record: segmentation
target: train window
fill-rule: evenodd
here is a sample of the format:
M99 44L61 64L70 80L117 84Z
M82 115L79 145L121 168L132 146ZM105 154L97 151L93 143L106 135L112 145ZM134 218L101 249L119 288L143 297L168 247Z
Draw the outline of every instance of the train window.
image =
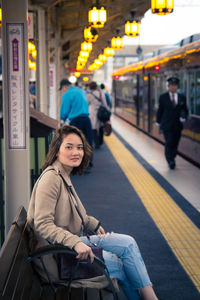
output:
M156 85L155 100L155 107L157 110L158 106L158 103L159 97L162 92L162 82L161 77L156 77Z
M200 115L200 72L199 70L196 74L196 97L195 110L195 114Z
M193 72L191 73L189 73L189 102L188 100L189 112L190 114L194 114L195 112L195 73Z
M178 76L180 80L179 88L179 92L186 96L187 84L187 75L184 71L184 73L182 73Z
M200 33L196 34L195 33L192 37L192 42L194 42L200 40Z

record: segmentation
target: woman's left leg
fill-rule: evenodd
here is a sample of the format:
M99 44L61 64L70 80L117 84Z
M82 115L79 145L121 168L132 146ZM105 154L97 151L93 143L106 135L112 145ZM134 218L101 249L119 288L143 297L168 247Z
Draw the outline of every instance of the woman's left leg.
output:
M138 247L134 239L130 236L121 234L111 233L107 233L105 237L97 236L91 236L91 240L99 246L100 246L105 250L110 252L116 254L116 256L120 258L123 264L124 274L125 272L126 277L134 289L140 290L148 286L152 289L150 280L144 263ZM109 270L109 262L108 265L105 258L105 262L110 273L113 270ZM145 300L149 298L144 297Z

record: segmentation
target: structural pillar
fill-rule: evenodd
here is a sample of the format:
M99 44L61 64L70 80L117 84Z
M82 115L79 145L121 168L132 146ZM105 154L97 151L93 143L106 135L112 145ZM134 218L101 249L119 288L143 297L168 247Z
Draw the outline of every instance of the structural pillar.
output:
M10 0L2 0L2 38L3 86L3 107L4 141L5 194L5 228L7 233L17 213L19 206L23 205L27 209L30 197L30 174L29 143L30 131L29 124L30 120L29 115L29 103L28 80L28 38L27 23L28 5L27 0L20 0L16 1Z
M46 33L47 31L46 20L45 12L43 9L39 8L38 9L38 66L37 64L38 73L37 73L39 81L39 95L40 111L48 115L49 113L49 101L48 103L49 94L48 89L49 91L49 78L48 57L47 37Z

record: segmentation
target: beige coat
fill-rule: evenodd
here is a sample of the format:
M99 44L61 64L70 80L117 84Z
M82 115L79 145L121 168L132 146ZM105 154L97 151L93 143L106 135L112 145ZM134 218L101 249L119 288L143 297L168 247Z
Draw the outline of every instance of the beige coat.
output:
M74 201L76 201L79 209L83 217L88 230L94 231L99 226L99 221L93 217L87 215L85 210L80 200L77 195L69 177L66 173L61 163L57 160L43 172L37 181L33 190L27 216L27 220L29 224L34 230L37 243L33 250L51 243L59 243L72 248L76 243L80 241L80 236L82 232L82 223L75 207ZM80 287L101 288L108 286L108 282L105 276L95 277L95 278L79 280L74 280L70 286L78 288ZM58 267L55 257L51 255L47 255L44 259L44 262L49 274L49 277L53 280L59 280ZM71 199L69 195L62 179L58 174L62 174L66 181L72 188L73 192L76 196L76 199ZM47 279L40 261L35 261L35 265L38 273L45 279ZM112 279L114 285L117 291L118 287L116 279Z
M100 127L104 125L104 123L100 122L97 117L98 110L100 106L101 105L105 106L109 111L110 109L107 104L105 96L105 94L97 89L98 90L88 90L86 95L88 100L90 116L92 127L93 130L99 130ZM102 103L97 99L95 98L101 98L102 102Z
M28 223L35 232L34 247L32 247L32 252L38 248L49 244L50 243L54 244L58 243L68 247L73 248L77 242L81 241L79 236L82 234L82 222L75 207L75 201L83 217L87 229L93 231L98 227L99 221L93 217L87 215L85 210L80 200L77 195L69 177L65 171L61 163L57 160L52 164L53 165L46 168L37 181L33 189L28 211L27 218ZM45 263L50 274L53 279L59 279L58 275L57 264L54 258L49 254L45 259ZM73 192L76 196L76 198L70 196L59 173L62 174L66 181L72 188ZM36 262L37 268L39 273L44 276L40 263Z
M74 202L76 201L79 209L84 219L87 229L94 231L97 227L99 221L93 217L88 216L80 200L77 195L69 177L65 171L61 163L57 160L53 163L54 164L46 169L39 178L34 187L32 194L27 217L28 222L31 226L43 239L47 240L51 243L58 243L73 248L76 243L80 241L79 237L81 234L82 223L75 206ZM76 195L76 199L70 197L69 194L59 173L61 173Z

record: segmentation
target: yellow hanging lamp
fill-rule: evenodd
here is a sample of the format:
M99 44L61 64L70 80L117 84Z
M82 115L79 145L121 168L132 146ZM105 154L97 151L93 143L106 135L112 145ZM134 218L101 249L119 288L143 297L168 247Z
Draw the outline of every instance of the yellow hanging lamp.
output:
M166 15L172 13L174 8L174 0L151 0L151 7L152 13L160 15Z
M135 13L135 11L131 11L131 20L128 20L125 24L125 34L130 37L136 37L140 35L140 26L141 22L137 20L134 19Z
M98 58L101 62L102 60L102 63L105 63L107 59L107 56L103 54L99 54Z
M96 3L96 5L93 5L89 10L88 15L88 19L90 26L94 27L95 28L103 28L105 23L106 23L107 19L107 12L104 6L100 5L99 4L99 0L97 0Z
M116 32L116 36L113 37L111 41L111 47L116 50L119 50L123 48L124 46L123 37L120 37L119 34L119 29L117 29Z
M104 55L108 57L110 57L114 56L115 52L115 50L114 49L110 47L106 47L104 50Z
M98 34L95 28L89 27L85 27L84 30L84 39L88 42L92 43L96 42L97 38L98 38Z
M86 51L90 53L92 50L92 43L91 42L87 42L85 41L81 43L81 49L82 51Z
M80 77L81 73L79 72L75 72L74 75L76 77Z

